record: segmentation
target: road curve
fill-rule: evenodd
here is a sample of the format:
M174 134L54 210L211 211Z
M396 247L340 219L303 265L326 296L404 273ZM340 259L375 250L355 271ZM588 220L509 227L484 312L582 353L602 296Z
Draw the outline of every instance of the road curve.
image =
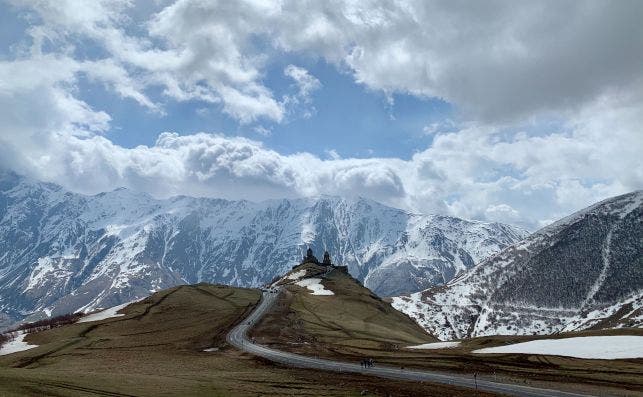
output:
M363 368L358 364L311 357L296 354L273 349L254 343L247 339L247 333L263 316L270 309L277 299L279 293L263 292L261 302L248 317L230 331L227 336L228 343L241 350L267 359L276 362L296 367L318 369L339 372L347 372L395 379L432 382L474 389L476 385L476 381L471 377L466 375L403 369L380 365L370 368ZM502 383L483 380L477 380L477 389L508 395L523 397L587 397L587 394L580 394L507 383Z

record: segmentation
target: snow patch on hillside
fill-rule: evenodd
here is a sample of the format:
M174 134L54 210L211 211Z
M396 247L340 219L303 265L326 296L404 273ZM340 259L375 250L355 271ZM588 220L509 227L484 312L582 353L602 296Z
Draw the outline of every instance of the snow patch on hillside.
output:
M450 342L438 342L422 344L421 345L409 346L406 348L413 349L424 349L428 350L448 348L454 348L459 346L461 342L457 341L454 341Z
M15 335L13 340L7 342L0 347L0 356L14 353L27 350L37 347L39 345L32 345L23 340L28 335L24 331L20 331Z
M120 317L126 314L117 312L134 302L128 302L123 304L112 307L99 312L88 315L80 319L77 323L83 323L104 320L110 318Z
M311 292L312 295L334 295L334 292L325 288L321 283L321 278L310 278L308 279L301 280L295 283L296 285L308 288Z
M641 319L635 314L643 310L643 290L615 304L609 306L593 310L587 313L569 318L561 332L570 332L589 328L607 319L615 314L624 307L631 305L630 311L621 317L624 319L629 319L634 324L641 324ZM624 325L623 322L615 327L621 329Z
M294 272L286 276L286 279L289 280L294 280L298 281L299 280L306 275L307 271L304 269L296 272Z
M513 353L528 354L555 355L589 359L624 359L643 358L643 336L589 336L585 337L578 337L559 339L543 339L503 346L479 349L472 352L479 354L500 354Z
M29 276L27 287L22 292L26 292L32 289L40 287L46 284L49 279L65 278L70 276L74 273L67 268L66 267L66 261L73 258L60 256L56 257L44 257L38 258L36 267L32 271Z

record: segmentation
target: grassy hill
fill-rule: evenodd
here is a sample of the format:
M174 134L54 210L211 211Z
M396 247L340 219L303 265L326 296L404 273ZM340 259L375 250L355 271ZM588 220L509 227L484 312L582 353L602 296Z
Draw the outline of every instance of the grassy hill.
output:
M40 347L0 357L0 396L252 396L263 395L332 396L385 395L406 396L468 396L469 391L444 386L284 367L241 352L227 345L224 335L256 306L260 297L260 290L203 284L164 290L124 308L121 316L94 322L76 323L28 335L26 341ZM320 278L321 287L334 295L312 295L309 289L286 277L278 282L286 289L275 308L253 332L258 341L286 350L350 361L372 356L376 363L479 374L484 378L509 379L536 386L561 387L597 393L607 392L611 395L640 395L643 360L584 360L565 357L509 354L489 355L472 354L471 350L531 339L527 337L489 337L466 340L458 348L423 351L408 350L405 346L436 341L411 320L374 295L346 273L336 269L329 272L315 264L295 268L291 275L305 273L307 278ZM614 334L634 331L614 330Z
M276 347L283 347L291 350L295 345L300 353L319 354L320 350L334 351L339 350L357 355L367 351L378 350L390 351L406 345L437 341L406 315L396 310L388 303L384 302L347 273L338 269L332 269L329 273L327 267L313 264L303 264L295 268L276 284L283 286L284 290L275 310L264 318L262 322L251 333L259 342L271 344ZM320 278L325 289L332 291L334 295L313 295L308 288L296 284L298 275L305 274L302 279Z
M77 323L28 335L26 341L40 346L29 350L0 357L0 396L233 396L284 395L323 396L395 395L400 396L441 395L466 396L468 392L444 386L386 380L355 375L317 372L312 377L310 371L279 366L240 352L226 344L225 336L230 328L244 317L257 304L261 292L257 290L203 284L182 286L159 292L142 301L130 305L121 311L126 315L95 322ZM216 349L207 353L204 349Z
M566 357L519 354L504 354L490 355L472 354L473 350L542 338L536 337L496 336L463 340L459 347L430 350L412 350L404 347L436 341L411 320L374 295L349 275L339 270L326 271L325 267L312 264L305 264L297 267L275 284L282 286L284 290L277 305L251 333L258 342L280 349L304 354L355 362L365 357L374 358L376 362L400 367L459 372L471 374L478 373L482 378L510 381L543 387L552 387L594 393L608 392L612 395L634 395L643 390L643 382L640 376L643 371L643 360L591 360ZM313 295L310 290L295 283L302 278L318 278L325 289L332 291L335 295ZM553 337L593 335L643 334L643 330L611 330L567 334Z

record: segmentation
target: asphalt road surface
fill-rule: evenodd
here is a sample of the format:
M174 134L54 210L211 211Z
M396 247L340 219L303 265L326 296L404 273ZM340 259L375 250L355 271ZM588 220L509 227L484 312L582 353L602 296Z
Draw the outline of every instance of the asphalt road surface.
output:
M474 389L476 386L480 390L514 396L527 397L585 397L590 395L565 392L556 390L544 389L515 384L494 382L480 379L476 381L473 377L467 375L404 369L380 365L369 368L363 368L357 363L344 362L305 356L277 350L254 343L247 339L247 331L253 327L272 306L277 299L279 292L263 292L262 301L248 317L229 332L226 339L230 344L243 351L280 363L295 367L316 369L339 372L345 372L404 380L432 382Z

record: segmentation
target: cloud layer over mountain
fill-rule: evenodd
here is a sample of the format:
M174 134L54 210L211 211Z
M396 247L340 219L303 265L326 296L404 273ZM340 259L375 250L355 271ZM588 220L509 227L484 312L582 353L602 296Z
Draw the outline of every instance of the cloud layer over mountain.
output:
M162 196L183 193L230 198L262 198L319 194L361 195L393 205L425 212L446 212L457 216L510 222L533 228L597 200L643 187L643 130L643 26L638 19L643 13L641 2L495 2L480 4L452 2L352 2L250 1L238 3L182 0L162 6L116 2L11 2L2 6L20 14L26 23L26 38L11 45L11 56L0 59L0 165L86 193L128 186ZM86 99L82 88L86 82L100 85L141 111L164 114L167 103L196 101L216 107L243 126L263 122L273 123L273 135L293 112L308 118L315 112L311 94L323 88L324 82L294 63L281 72L293 85L288 93L279 93L265 80L267 67L277 58L292 54L324 60L368 89L391 95L398 93L441 98L454 105L460 118L454 129L431 128L434 142L408 158L321 158L310 153L283 153L254 140L215 130L192 135L160 131L155 145L127 148L109 139L106 133L115 126L111 115Z

